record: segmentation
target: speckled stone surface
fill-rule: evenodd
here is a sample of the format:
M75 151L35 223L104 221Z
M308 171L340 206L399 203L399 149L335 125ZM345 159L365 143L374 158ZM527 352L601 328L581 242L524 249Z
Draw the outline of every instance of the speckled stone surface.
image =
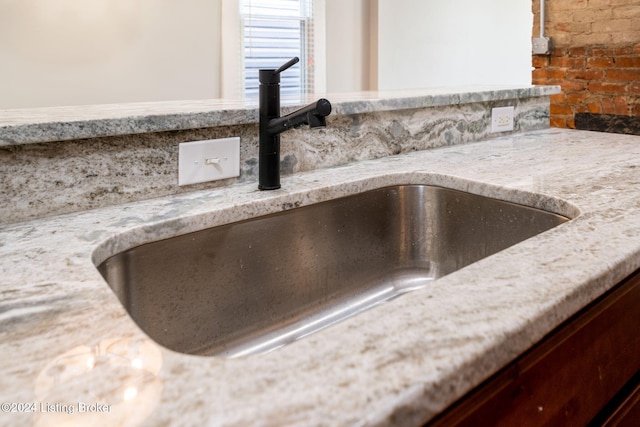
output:
M257 123L259 117L256 102L213 100L160 102L23 109L0 109L0 146L121 135ZM544 96L557 93L557 86L514 87L506 86L469 86L457 88L445 88L392 92L366 92L323 95L331 100L336 114L358 114L368 112L431 107ZM307 99L282 99L283 115L318 98L314 96Z
M574 120L576 129L585 130L607 132L635 135L640 135L640 117L610 114L583 113L575 113Z
M66 422L94 426L417 426L426 421L532 345L552 329L640 266L640 147L637 136L565 130L545 130L474 143L404 154L301 173L282 179L283 190L259 193L251 182L95 210L0 226L0 397L0 402L36 404L20 407L23 412L0 412L0 426L61 425ZM237 360L180 355L153 344L135 325L94 266L109 255L133 245L267 213L398 183L422 183L438 185L539 207L573 217L571 221L435 281L429 285L271 353ZM95 404L108 405L109 412L88 412Z
M257 181L258 149L258 124L249 123L188 130L182 130L54 142L0 146L0 223L16 222L56 214L66 213L228 185L235 182ZM515 133L549 127L549 96L529 98L511 98L523 94L518 91L484 92L484 98L499 98L492 101L482 101L483 95L461 94L442 98L451 102L453 98L464 103L420 108L407 108L412 98L386 98L383 111L356 113L368 109L362 95L353 97L352 107L338 106L349 114L333 113L327 120L327 127L320 130L298 129L281 134L281 172L283 176L306 171L407 152L486 139L492 136L490 132L491 107L509 105L515 106ZM240 136L240 177L185 187L178 187L178 147L181 142L218 138ZM397 104L401 110L388 110Z

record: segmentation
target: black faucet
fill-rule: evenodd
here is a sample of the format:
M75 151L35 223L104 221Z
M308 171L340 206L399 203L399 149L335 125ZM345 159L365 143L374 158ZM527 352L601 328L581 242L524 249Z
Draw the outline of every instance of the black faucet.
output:
M299 58L295 57L277 69L259 69L259 109L260 113L259 128L259 182L258 189L263 190L274 190L280 188L280 133L307 124L311 128L322 127L326 126L325 116L331 114L331 105L329 101L323 98L286 116L280 117L280 73L299 62Z

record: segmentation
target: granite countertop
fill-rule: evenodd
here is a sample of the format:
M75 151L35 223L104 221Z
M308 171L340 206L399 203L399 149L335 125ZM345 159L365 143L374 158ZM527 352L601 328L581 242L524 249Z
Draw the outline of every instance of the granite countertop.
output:
M551 129L475 143L429 150L299 174L282 180L283 190L259 193L255 184L237 185L8 225L0 227L0 400L17 405L2 407L23 412L0 412L0 425L58 425L68 420L79 425L282 426L419 426L532 345L552 329L640 266L640 140L634 136ZM569 216L573 220L440 279L424 287L271 353L236 360L178 354L156 345L139 330L94 267L112 253L140 243L357 192L399 183L433 184L538 207Z
M217 126L257 123L259 116L257 101L211 99L197 100L94 105L12 109L0 109L0 147L4 146L97 137L201 128ZM433 88L401 91L341 93L323 95L331 100L334 114L356 114L369 112L464 104L468 103L551 95L559 92L556 86L492 86L470 86ZM321 94L301 98L282 98L282 114L288 113L317 99Z

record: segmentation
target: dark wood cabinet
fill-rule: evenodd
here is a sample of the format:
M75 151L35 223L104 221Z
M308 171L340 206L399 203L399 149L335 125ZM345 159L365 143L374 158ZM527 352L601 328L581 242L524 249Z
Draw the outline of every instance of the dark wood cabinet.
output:
M640 269L568 320L528 351L427 424L428 427L457 426L563 426L640 426Z

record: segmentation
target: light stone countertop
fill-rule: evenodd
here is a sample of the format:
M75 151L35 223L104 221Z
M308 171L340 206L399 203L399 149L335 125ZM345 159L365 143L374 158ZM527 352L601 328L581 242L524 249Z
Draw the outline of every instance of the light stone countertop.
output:
M414 426L436 414L534 344L548 332L640 266L640 137L632 136L553 129L469 144L423 151L300 174L282 180L283 190L259 193L255 184L239 185L2 226L0 236L0 403L36 403L35 413L0 412L0 426L55 425L73 421L74 425L178 426ZM571 221L471 265L419 289L271 353L239 359L226 359L185 355L166 350L149 340L135 325L94 266L109 255L133 245L276 211L393 184L422 183L452 188L546 209L572 217ZM105 409L94 404L108 404L108 413L90 412Z
M10 109L0 109L0 147L33 143L141 133L203 128L208 127L257 123L259 116L257 101L245 101L217 99L74 106ZM334 115L368 113L366 112L419 108L542 96L558 93L558 86L497 86L493 85L432 88L400 91L343 93L306 96L302 99L281 99L282 114L286 114L323 96L331 101Z

